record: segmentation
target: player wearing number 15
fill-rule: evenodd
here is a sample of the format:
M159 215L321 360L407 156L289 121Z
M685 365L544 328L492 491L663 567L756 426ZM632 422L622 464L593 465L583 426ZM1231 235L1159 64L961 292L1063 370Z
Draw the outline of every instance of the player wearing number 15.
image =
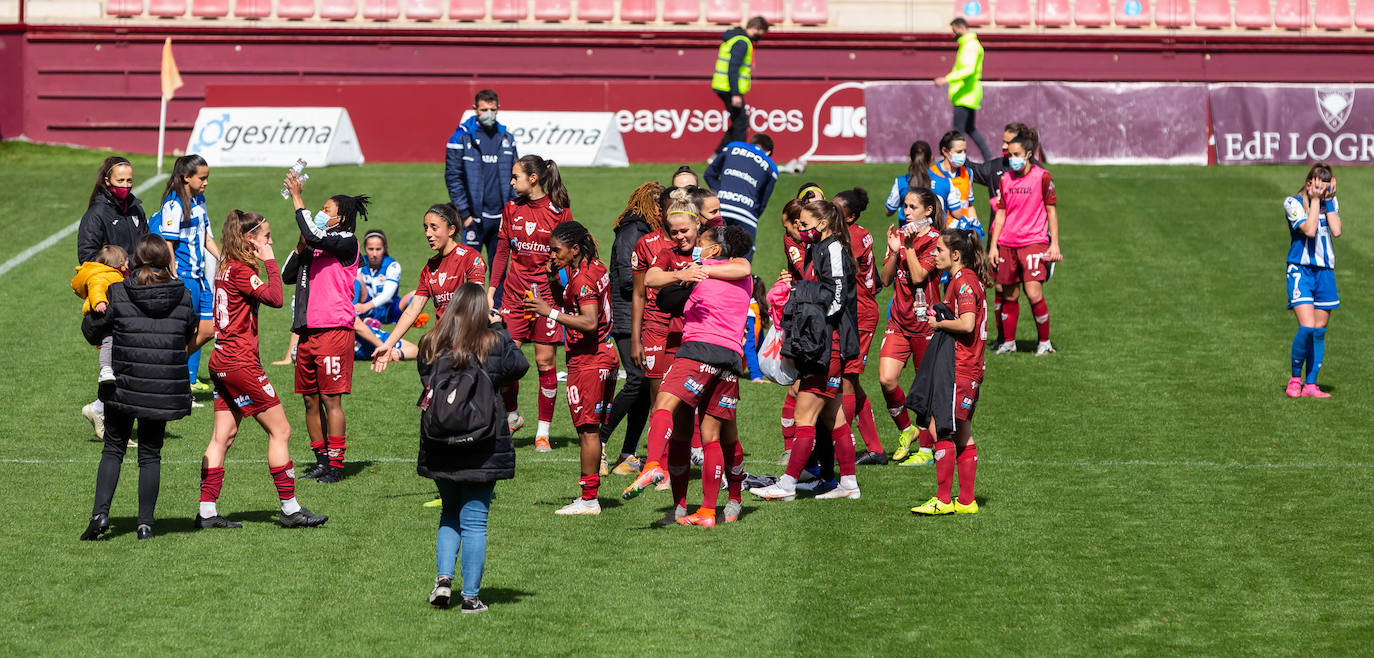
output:
M1030 160L1035 147L1033 139L1027 136L1017 138L1008 144L1008 160L1010 170L1003 174L997 187L996 216L989 234L989 258L996 271L996 283L1002 286L1003 299L1000 319L1004 341L997 349L998 355L1016 352L1015 335L1019 312L1017 287L1023 287L1032 309L1038 335L1037 355L1053 353L1049 332L1049 315L1042 284L1049 279L1053 263L1061 260L1055 186L1049 172Z
M1330 313L1340 305L1336 287L1332 239L1341 236L1341 223L1336 195L1336 183L1330 166L1325 163L1316 163L1310 168L1302 189L1284 201L1284 208L1290 231L1291 243L1287 261L1288 308L1294 311L1299 327L1292 344L1292 375L1285 391L1289 397L1331 397L1317 387L1316 382L1324 358L1326 329ZM1300 379L1306 365L1306 380Z

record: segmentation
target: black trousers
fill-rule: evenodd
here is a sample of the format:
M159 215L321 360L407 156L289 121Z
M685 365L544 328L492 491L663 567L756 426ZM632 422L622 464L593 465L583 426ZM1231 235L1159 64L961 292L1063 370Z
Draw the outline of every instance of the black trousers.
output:
M92 515L109 513L111 502L118 484L122 464L133 429L135 418L121 413L107 406L105 416L104 448L97 472L95 497ZM138 419L138 462L139 468L138 499L139 503L138 524L152 526L160 485L160 454L165 437L166 421Z
M984 163L993 157L982 134L978 132L975 125L976 115L976 110L955 105L953 109L953 128L965 134L970 138L981 153Z
M606 444L611 435L622 421L627 419L626 430L622 445L621 454L636 454L640 439L646 425L653 401L650 397L649 383L643 370L635 365L630 353L631 341L629 337L616 337L615 341L621 364L627 375L626 381L614 399L606 423L601 426L599 432L602 444Z
M749 125L748 119L747 104L742 102L740 107L733 107L731 100L732 96L730 93L717 91L717 95L720 97L729 116L729 124L725 133L715 149L715 153L720 153L729 143L739 141L746 141Z

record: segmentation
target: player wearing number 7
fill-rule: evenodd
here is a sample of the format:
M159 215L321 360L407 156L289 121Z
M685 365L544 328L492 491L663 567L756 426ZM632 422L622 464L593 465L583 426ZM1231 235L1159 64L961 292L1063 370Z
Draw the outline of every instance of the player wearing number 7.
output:
M1315 385L1324 358L1326 328L1331 312L1340 306L1334 272L1334 255L1332 239L1340 237L1342 228L1336 194L1336 183L1330 165L1320 162L1311 166L1301 191L1283 200L1291 241L1287 262L1288 307L1294 311L1299 327L1292 344L1292 376L1286 388L1288 397L1326 398L1331 396ZM1300 379L1306 365L1306 380Z
M1050 338L1049 314L1042 286L1048 280L1054 263L1061 260L1055 187L1050 172L1029 160L1034 148L1033 139L1023 136L1011 141L1008 148L1009 171L1003 174L998 184L994 206L997 210L989 235L989 258L996 271L996 283L1002 286L1003 301L999 320L1005 341L996 350L997 355L1016 352L1015 334L1019 311L1017 286L1022 286L1031 305L1038 335L1037 355L1054 353Z

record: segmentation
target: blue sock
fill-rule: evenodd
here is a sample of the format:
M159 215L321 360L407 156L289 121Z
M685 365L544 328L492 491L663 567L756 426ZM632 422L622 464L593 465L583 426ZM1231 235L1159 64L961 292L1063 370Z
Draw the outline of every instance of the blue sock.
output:
M1312 329L1311 338L1311 345L1309 361L1305 383L1311 385L1315 385L1324 359L1326 328Z
M1292 360L1292 377L1301 377L1304 365L1310 353L1311 339L1311 335L1314 329L1310 327L1300 326L1297 331L1293 340L1291 356Z
M195 384L198 380L198 376L201 354L200 350L198 350L188 355L188 365L189 379L191 384Z

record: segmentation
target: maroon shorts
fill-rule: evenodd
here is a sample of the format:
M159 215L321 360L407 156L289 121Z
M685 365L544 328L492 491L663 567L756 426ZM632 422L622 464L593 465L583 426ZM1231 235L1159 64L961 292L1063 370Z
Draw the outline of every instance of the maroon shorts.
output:
M880 357L898 360L904 363L910 358L913 366L918 368L932 335L926 334L915 336L906 333L899 329L890 327L886 330L880 350Z
M281 404L260 363L239 365L227 364L211 364L210 375L214 388L214 410L219 411L238 411L241 415L251 417ZM216 366L224 367L219 371Z
M649 379L662 380L669 370L681 341L682 336L681 332L669 332L665 335L657 335L646 330L643 340L645 377Z
M508 308L503 304L500 312L512 338L522 344L531 342L541 344L558 344L562 342L562 329L554 320L545 317L535 316L533 320L527 320L523 308Z
M859 330L860 352L856 358L845 361L843 367L843 374L848 375L852 374L859 375L863 374L866 368L867 360L874 334L872 330Z
M1050 246L1046 243L1020 247L998 247L999 252L995 276L996 283L1005 286L1027 281L1045 282L1049 276L1049 263L1042 258Z
M666 392L671 394L698 411L724 421L735 421L739 397L739 383L736 375L721 368L689 359L676 359L660 385L660 394Z
M599 425L605 422L614 397L614 390L618 375L618 360L614 346L608 343L601 343L598 351L595 355L570 356L567 363L566 398L574 426Z
M296 355L294 388L296 394L315 394L332 395L345 394L351 392L354 356L354 331L350 328L333 328L329 329L308 329L301 333Z
M824 373L807 374L798 379L799 393L809 393L828 398L836 398L840 392L844 365L839 348L838 336L832 333L832 343L828 371Z
M957 420L970 421L974 415L981 385L981 381L956 374L953 402L954 416Z

